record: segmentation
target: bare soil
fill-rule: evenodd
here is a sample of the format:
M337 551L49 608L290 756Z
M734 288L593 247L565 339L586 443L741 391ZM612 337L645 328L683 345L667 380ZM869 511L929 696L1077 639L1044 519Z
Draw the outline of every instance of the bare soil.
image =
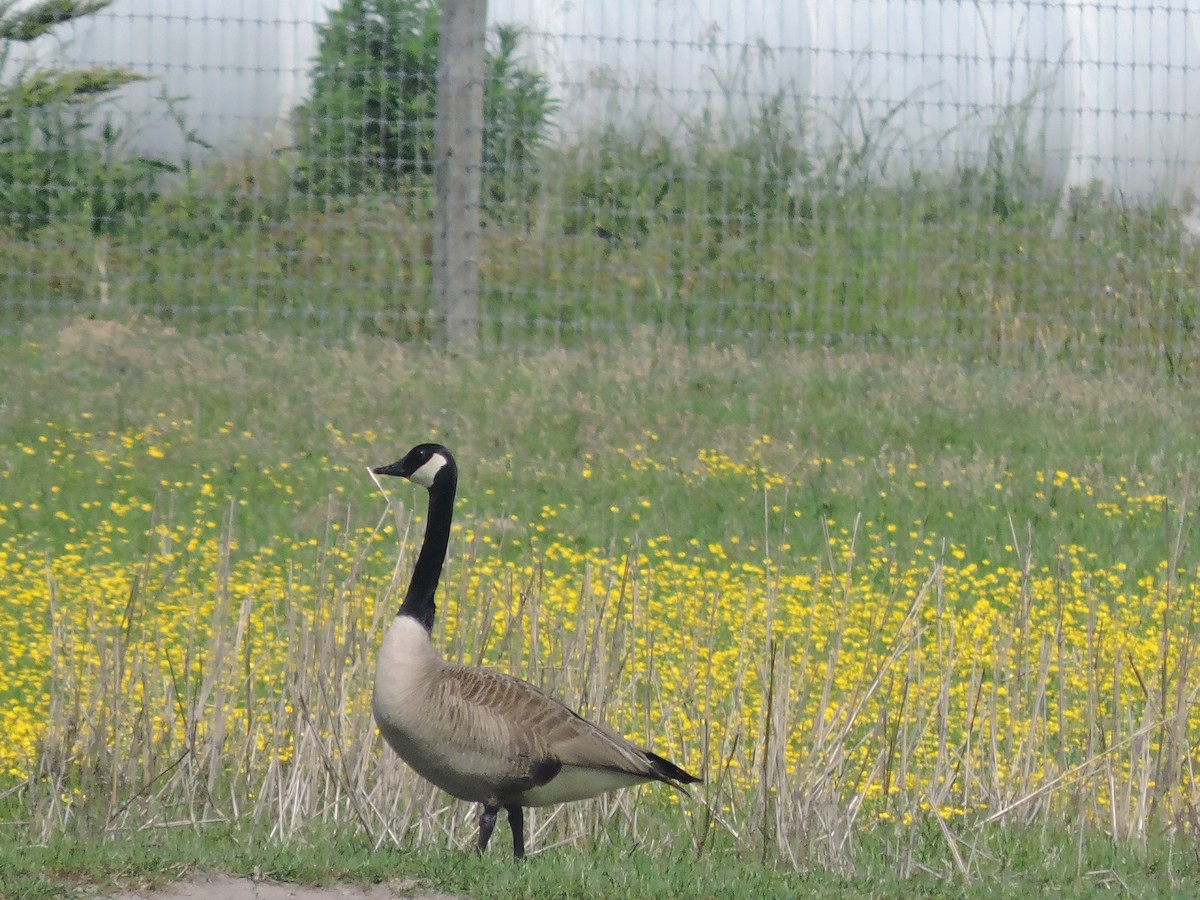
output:
M196 877L189 881L145 890L123 890L115 894L105 889L84 894L92 900L398 900L465 900L462 897L430 890L411 880L396 880L382 884L363 885L355 884L340 884L317 887L285 882L262 881L249 878L220 875Z

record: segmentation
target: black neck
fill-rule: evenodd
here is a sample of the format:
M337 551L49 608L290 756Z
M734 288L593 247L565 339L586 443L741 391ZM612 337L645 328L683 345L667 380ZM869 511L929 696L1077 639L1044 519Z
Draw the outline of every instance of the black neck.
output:
M414 617L428 631L432 630L436 610L435 597L448 546L456 487L456 476L451 472L446 472L442 479L429 489L429 500L426 527L423 541L404 600L398 614Z

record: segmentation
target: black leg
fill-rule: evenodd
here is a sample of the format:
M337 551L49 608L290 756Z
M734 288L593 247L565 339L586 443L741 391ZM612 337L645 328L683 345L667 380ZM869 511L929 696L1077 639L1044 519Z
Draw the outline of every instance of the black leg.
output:
M499 808L485 805L480 816L477 851L480 855L485 851L496 823L496 819Z
M525 857L524 836L524 827L523 808L519 805L514 804L506 806L510 828L512 833L514 858L521 858Z

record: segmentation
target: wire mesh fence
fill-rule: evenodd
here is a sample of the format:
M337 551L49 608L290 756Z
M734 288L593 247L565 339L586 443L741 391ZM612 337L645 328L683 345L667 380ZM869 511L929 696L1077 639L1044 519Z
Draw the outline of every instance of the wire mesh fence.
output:
M635 328L694 342L919 348L951 356L1145 363L1189 375L1197 363L1194 327L1200 290L1200 6L1194 2L937 2L933 0L580 2L495 0L488 11L481 166L479 336L483 347L526 348L622 339ZM0 8L0 330L15 335L28 325L84 317L148 317L180 329L284 332L327 342L369 335L424 342L435 332L433 247L439 6L429 0L215 0L186 6L163 0L57 3L23 2Z

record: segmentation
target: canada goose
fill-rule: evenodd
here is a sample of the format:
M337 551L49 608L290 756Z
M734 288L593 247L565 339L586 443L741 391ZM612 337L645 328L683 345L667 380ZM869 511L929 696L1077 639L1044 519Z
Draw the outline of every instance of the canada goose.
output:
M491 670L449 664L432 648L431 632L435 614L435 595L448 545L457 480L457 465L450 451L440 444L422 443L394 463L371 470L377 475L400 476L428 489L429 501L425 534L404 600L384 637L377 661L372 713L384 738L397 754L421 776L455 798L482 803L477 850L486 850L500 808L507 810L515 858L524 856L523 807L549 805L592 797L608 791L648 781L661 781L686 793L683 785L701 781L671 762L582 717L526 681Z

